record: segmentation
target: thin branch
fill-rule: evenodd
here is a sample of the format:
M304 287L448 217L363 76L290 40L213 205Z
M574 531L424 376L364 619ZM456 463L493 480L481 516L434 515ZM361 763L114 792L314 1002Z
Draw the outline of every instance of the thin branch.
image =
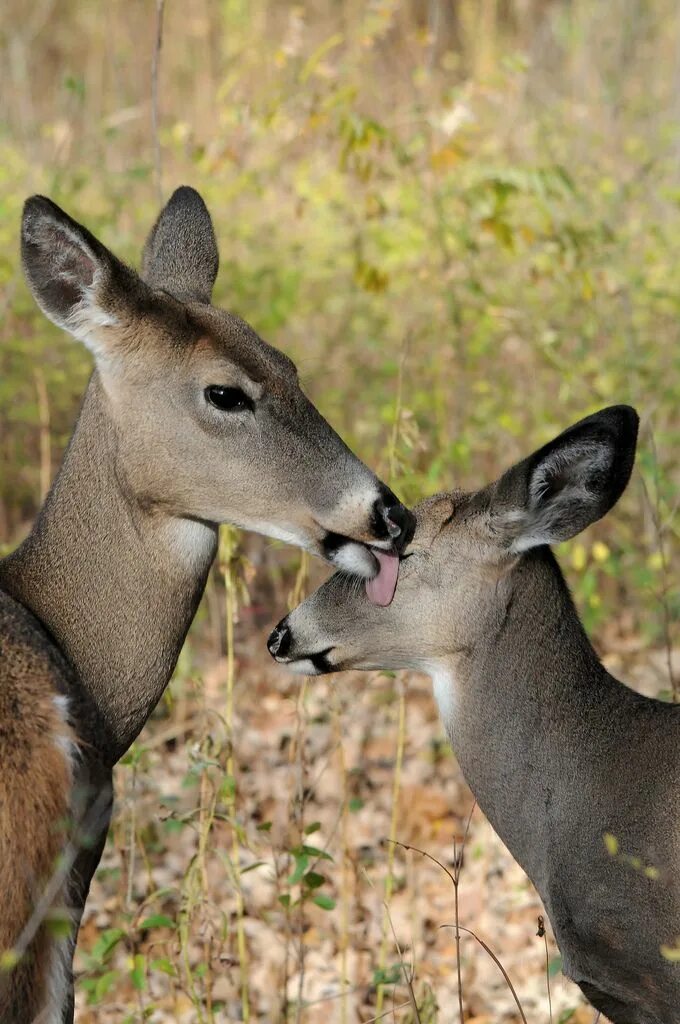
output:
M543 938L545 946L546 978L549 1012L549 1018L550 1024L553 1024L553 1019L551 995L550 974L549 953L547 939L547 935L543 915L538 915L538 925L537 936Z
M163 25L165 9L165 0L156 0L156 20L155 43L152 57L151 74L151 121L154 156L155 177L159 206L163 201L162 182L162 158L159 131L158 81L163 35Z
M516 991L502 963L487 944L473 931L463 926L458 926L460 930L472 936L478 942L491 958L498 967L502 974L515 1001L519 1013L524 1024L528 1023L518 996ZM448 928L453 927L450 925L442 925L441 928Z
M421 1019L412 983L413 972L409 975L398 940L387 902L385 900L384 905L386 914L393 936L405 982L409 992L411 1005L415 1015L416 1020L421 1024Z

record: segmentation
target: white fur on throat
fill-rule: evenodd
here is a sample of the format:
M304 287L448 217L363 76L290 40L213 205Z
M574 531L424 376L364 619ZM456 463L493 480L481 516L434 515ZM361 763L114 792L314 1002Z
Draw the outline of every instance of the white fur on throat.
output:
M429 674L433 685L433 692L444 727L448 730L453 721L456 702L456 689L455 678L451 666L443 662L432 662L422 669Z
M166 530L165 536L171 551L190 567L199 566L212 554L215 541L215 534L213 528L198 520L178 518L169 520Z

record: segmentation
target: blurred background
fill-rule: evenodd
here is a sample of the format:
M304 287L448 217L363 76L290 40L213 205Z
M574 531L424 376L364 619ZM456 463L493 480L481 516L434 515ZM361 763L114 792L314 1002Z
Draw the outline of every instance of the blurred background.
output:
M21 203L31 192L45 192L135 266L160 202L181 182L201 190L213 215L222 255L214 301L246 317L265 338L297 359L308 393L357 452L410 503L439 489L480 485L576 419L609 403L631 402L642 414L640 451L632 485L613 514L559 552L582 616L608 666L647 693L678 697L680 419L680 11L670 0L317 0L293 5L276 0L112 0L108 4L4 0L0 13L0 551L24 537L59 464L91 367L86 351L50 325L34 306L20 273L18 242ZM284 610L325 574L290 549L225 530L209 589L166 699L118 772L118 812L81 932L79 1002L82 1021L370 1021L450 1021L459 1015L451 881L434 862L383 841L390 837L421 848L451 869L473 804L442 735L426 680L375 674L298 684L267 663L263 639ZM477 809L473 811L459 883L460 923L476 932L503 961L528 1021L592 1021L576 989L563 979L553 942L536 936L540 903ZM470 936L461 939L463 1013L477 1024L521 1020L517 1002L496 965Z

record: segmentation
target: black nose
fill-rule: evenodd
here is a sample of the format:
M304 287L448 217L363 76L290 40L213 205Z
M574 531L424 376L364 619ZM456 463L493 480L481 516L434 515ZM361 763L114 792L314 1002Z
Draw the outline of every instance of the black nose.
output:
M276 626L270 635L267 642L268 649L273 658L282 658L286 656L290 648L291 642L291 632L284 619Z
M388 488L384 488L380 498L374 503L374 527L377 538L391 537L396 549L400 551L407 545L412 538L415 527L415 517L396 497Z

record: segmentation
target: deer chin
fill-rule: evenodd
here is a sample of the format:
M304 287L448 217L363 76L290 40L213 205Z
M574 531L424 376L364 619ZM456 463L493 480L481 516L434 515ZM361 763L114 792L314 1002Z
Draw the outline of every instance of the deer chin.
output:
M352 576L370 580L379 572L379 566L377 558L373 550L368 545L334 533L327 533L321 545L321 552L323 557L338 569Z

